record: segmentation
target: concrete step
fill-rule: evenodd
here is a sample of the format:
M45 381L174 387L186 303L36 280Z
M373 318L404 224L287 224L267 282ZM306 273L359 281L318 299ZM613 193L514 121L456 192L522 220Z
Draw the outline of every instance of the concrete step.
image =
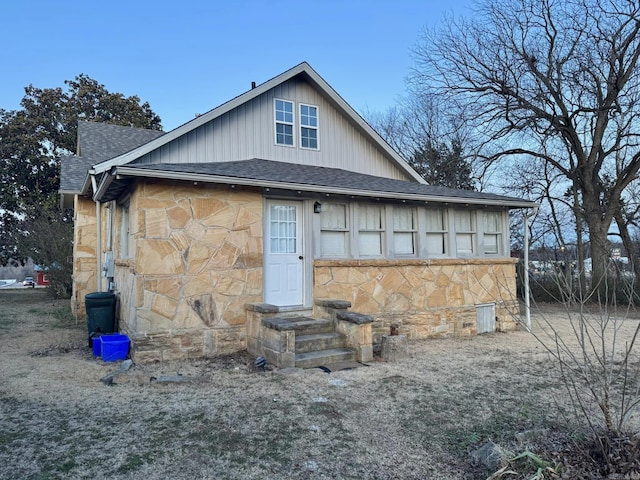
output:
M353 350L345 348L339 348L303 353L295 354L295 366L301 368L312 368L325 365L329 365L341 362L351 362L355 361L355 353Z
M320 333L308 335L296 335L295 344L295 353L306 353L314 351L344 348L346 341L345 336L339 333Z

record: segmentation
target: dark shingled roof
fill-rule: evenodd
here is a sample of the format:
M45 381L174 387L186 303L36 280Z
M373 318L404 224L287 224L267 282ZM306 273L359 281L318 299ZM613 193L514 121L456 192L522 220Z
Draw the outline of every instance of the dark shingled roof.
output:
M210 175L214 177L225 177L252 180L256 186L264 182L281 183L284 189L289 184L309 186L307 191L314 192L319 187L337 188L347 191L380 192L381 197L387 196L396 198L405 195L413 195L459 199L467 199L474 204L484 201L514 203L530 203L521 199L489 193L449 188L362 174L339 169L316 166L302 165L258 159L252 160L212 163L152 164L130 164L126 166L131 168L158 171L158 177L162 178L162 172L175 172L199 175Z
M78 126L78 140L80 148L80 156L72 155L61 158L60 191L68 193L80 193L89 169L94 165L132 150L164 134L162 131L153 130L95 122L79 121Z
M89 169L94 163L90 160L73 155L60 157L60 184L59 191L65 193L80 193Z

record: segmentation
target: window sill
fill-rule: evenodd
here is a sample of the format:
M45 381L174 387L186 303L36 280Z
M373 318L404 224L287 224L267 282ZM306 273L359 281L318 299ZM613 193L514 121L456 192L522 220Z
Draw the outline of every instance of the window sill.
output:
M518 258L502 257L485 258L479 257L457 258L440 258L391 259L335 259L331 260L325 259L317 259L313 262L315 267L331 267L335 266L350 267L373 267L396 266L462 265L477 265L500 264L514 264L518 262Z

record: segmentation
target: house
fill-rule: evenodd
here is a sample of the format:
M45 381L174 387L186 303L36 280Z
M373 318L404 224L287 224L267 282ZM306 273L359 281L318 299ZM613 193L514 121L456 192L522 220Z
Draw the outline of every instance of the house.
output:
M535 203L493 194L429 186L306 62L301 64L167 133L88 122L78 124L78 154L61 159L61 191L63 204L75 208L73 307L82 317L86 293L109 289L117 295L119 328L132 338L132 356L139 362L217 355L246 349L278 365L311 365L313 349L337 353L353 350L356 360L367 361L393 324L411 338L473 335L486 331L515 329L518 312L515 282L515 259L509 258L508 210L535 207Z
M48 268L38 265L34 265L34 271L36 275L35 284L41 286L47 286L50 284L48 274Z

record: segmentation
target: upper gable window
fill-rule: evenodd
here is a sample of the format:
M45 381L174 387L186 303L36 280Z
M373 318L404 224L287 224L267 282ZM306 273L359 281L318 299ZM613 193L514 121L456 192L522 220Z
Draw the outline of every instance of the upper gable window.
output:
M318 149L318 108L314 106L304 104L300 104L300 143L302 148L314 149Z
M275 126L276 144L292 146L294 145L294 116L293 109L294 107L293 102L275 99Z

